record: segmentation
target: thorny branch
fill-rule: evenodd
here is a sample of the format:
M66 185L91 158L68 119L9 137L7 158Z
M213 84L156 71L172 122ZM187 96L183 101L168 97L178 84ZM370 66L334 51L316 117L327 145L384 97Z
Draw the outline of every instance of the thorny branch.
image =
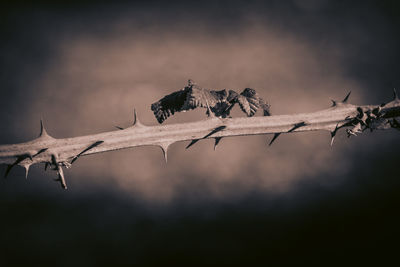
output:
M69 168L80 156L139 146L160 146L166 162L168 149L171 144L181 141L191 141L187 149L201 139L215 138L215 148L223 137L268 134L274 134L270 146L280 134L296 132L323 130L329 131L331 135L331 145L339 129L346 128L348 137L356 135L366 130L385 129L394 128L400 131L400 123L397 117L400 117L400 101L394 89L394 99L386 104L357 106L348 103L349 93L342 102L332 101L333 105L327 109L310 113L242 118L223 118L211 117L202 121L158 126L144 126L138 119L135 111L133 125L127 128L108 132L72 138L56 139L47 134L42 121L40 136L33 140L25 143L5 145L0 145L0 164L8 164L5 177L15 165L25 167L27 177L30 165L38 163L45 163L45 168L50 167L57 172L59 182L63 188L67 188L63 171L63 167Z

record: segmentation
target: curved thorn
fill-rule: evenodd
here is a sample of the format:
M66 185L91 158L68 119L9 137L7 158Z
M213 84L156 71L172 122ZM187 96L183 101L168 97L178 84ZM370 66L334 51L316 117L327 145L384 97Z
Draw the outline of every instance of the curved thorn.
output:
M303 121L303 122L297 123L288 131L289 132L287 133L292 132L297 129L299 128L307 125L307 123Z
M63 189L67 189L67 187L65 179L63 170L61 166L59 166L58 169L58 181L60 181L61 186Z
M49 149L47 148L42 148L44 149L40 149L37 153L32 156L31 157L31 161L32 159L32 158L37 156L42 153L43 153Z
M131 125L136 125L136 124L138 121L136 110L134 107L134 113L133 124Z
M163 149L163 154L165 161L165 163L168 163L168 151L164 150Z
M275 133L269 144L270 147L274 141L279 137L281 133Z
M198 139L193 139L191 142L186 148L187 149L196 143L201 139L205 139L218 132L221 131L227 127L224 125L220 126L215 128L209 133L202 138Z
M210 133L203 137L203 139L207 138L216 133L220 131L221 131L227 127L224 125L221 126L217 127L213 129Z
M332 105L331 107L333 107L337 106L337 101L331 99Z
M6 172L5 170L4 178L7 178L8 175L11 170L15 165L13 164L8 164L7 167Z
M119 126L113 126L116 128L120 130L124 130L124 128Z
M55 170L57 171L58 177L55 181L59 181L63 189L67 189L67 188L63 171L62 166L59 165L61 164L57 162L57 158L55 154L52 154L51 157L52 164L55 166L54 169Z
M342 103L347 103L348 100L351 94L351 92L350 90L342 101Z
M101 144L105 142L103 141L96 141L96 142L92 144L86 148L78 154L77 155L72 158L74 159L72 159L70 164L74 163L81 155L95 147L96 147Z
M40 122L40 133L39 137L46 136L48 136L48 134L44 126L43 120L41 117Z
M349 92L345 97L342 102L343 103L347 103L348 100L350 95L351 95L351 91L349 91Z
M23 165L23 166L25 170L25 177L27 180L28 177L29 169L31 165L32 164L27 164Z
M393 100L397 100L398 98L397 92L395 88L393 88Z
M331 136L331 140L330 144L331 148L333 145L333 141L334 143L335 136Z
M340 123L336 124L335 129L329 133L331 133L331 140L330 144L332 147L334 140L335 136L339 128L338 126L339 124Z
M186 147L185 149L188 149L189 148L200 140L201 139L193 139Z
M215 138L214 149L215 152L216 148L221 140L223 138L221 137L217 137Z
M161 144L160 147L163 153L164 158L166 163L168 163L168 152L169 144Z
M13 167L17 165L27 158L31 158L32 156L29 154L26 154L18 156L16 160L13 164L9 164L7 167L4 177L5 179Z
M57 169L58 163L57 164L57 159L55 154L52 154L51 157L51 162L55 167L55 169Z
M134 107L134 120L132 126L140 127L144 126L140 121L137 115L136 109Z

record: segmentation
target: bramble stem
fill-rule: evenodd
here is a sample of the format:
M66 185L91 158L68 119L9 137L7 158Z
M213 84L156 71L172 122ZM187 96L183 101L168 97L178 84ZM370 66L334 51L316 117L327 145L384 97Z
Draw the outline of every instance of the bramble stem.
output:
M62 170L62 166L68 167L81 156L121 149L142 146L161 146L166 160L168 147L175 142L211 138L215 138L217 142L223 137L268 134L273 134L277 135L285 133L324 130L331 132L332 141L338 129L346 127L352 129L347 129L348 136L355 135L368 128L372 130L377 129L399 128L399 123L395 118L400 116L400 101L396 98L385 105L373 105L357 106L346 103L348 96L346 96L345 101L337 102L330 108L316 112L286 115L279 115L259 117L230 118L222 119L215 117L196 122L151 126L146 126L140 123L135 114L135 124L125 129L71 138L57 139L49 136L42 125L40 137L29 142L0 146L0 164L8 164L6 176L14 165L21 165L28 171L30 165L43 162L53 167L59 174L59 181L66 187Z

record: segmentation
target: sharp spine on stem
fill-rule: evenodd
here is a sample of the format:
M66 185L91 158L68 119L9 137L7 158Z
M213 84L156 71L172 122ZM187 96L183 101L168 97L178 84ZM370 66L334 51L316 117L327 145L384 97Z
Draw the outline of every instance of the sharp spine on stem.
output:
M216 150L216 148L221 140L223 138L221 137L216 137L215 140L214 146L214 150Z
M331 145L332 147L334 140L334 139L339 128L337 123L334 130L330 132L331 136L330 146Z
M225 129L227 127L224 125L220 126L215 128L209 133L202 138L198 139L193 139L191 142L186 148L187 149L199 141L199 140L204 139L205 139L216 133ZM218 140L218 141L214 147L215 149L215 147L218 143L221 140ZM221 136L220 138L222 138Z
M294 125L294 126L285 133L290 133L301 127L309 125L305 122L303 121L295 124ZM274 141L283 133L285 132L280 132L278 133L274 133L274 135L269 144L270 147Z
M137 127L144 127L146 126L142 124L139 119L137 115L136 109L134 107L134 117L132 126Z
M90 150L94 148L95 147L99 146L101 144L105 142L103 141L96 141L96 142L92 144L83 150L75 156L72 159L70 164L74 163L81 155Z
M25 177L27 180L28 177L29 169L31 165L32 164L23 164L25 165L21 165L24 167L25 171Z
M345 97L342 102L343 103L347 103L348 100L351 94L351 91L349 91L349 92Z
M57 158L55 154L52 154L51 157L52 163L54 166L54 170L58 171L57 172L58 178L54 180L57 181L59 181L63 189L67 189L67 187L65 179L63 170L61 165L62 163L57 161Z
M281 133L275 133L269 144L269 146L271 146L275 140L279 137Z
M164 158L166 163L168 163L168 151L170 144L171 143L162 143L159 145L163 153Z
M351 94L351 91L349 91L349 92L341 102L339 102L335 100L332 100L331 98L332 106L330 107L335 107L341 104L346 104Z
M43 119L41 117L40 122L40 131L39 138L52 138L47 132L44 125Z
M22 161L28 158L32 159L32 156L29 154L25 154L17 156L17 158L15 162L11 164L8 164L4 177L5 178L6 178L13 167L20 164Z

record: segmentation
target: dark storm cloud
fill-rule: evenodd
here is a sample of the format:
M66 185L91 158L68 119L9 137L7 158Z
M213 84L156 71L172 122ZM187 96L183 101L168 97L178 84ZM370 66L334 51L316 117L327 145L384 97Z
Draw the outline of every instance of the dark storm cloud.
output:
M342 134L331 150L328 133L309 133L283 137L270 148L266 147L266 137L250 137L223 139L218 151L212 153L212 144L206 141L198 144L192 150L184 151L184 144L176 144L171 149L169 165L164 165L158 148L141 148L82 158L67 174L70 190L63 193L52 180L54 173L43 173L42 166L34 168L29 180L25 182L22 169L14 169L8 179L0 183L2 242L2 261L13 266L19 261L70 264L116 264L195 260L199 263L284 262L291 259L326 264L326 257L342 260L346 256L377 255L392 248L386 243L398 237L396 212L399 201L397 171L398 132L368 133L348 141ZM49 133L57 137L68 137L110 130L114 124L128 124L134 105L145 124L156 124L148 105L170 91L180 89L188 77L209 88L233 88L256 87L271 103L275 114L309 111L328 107L330 98L341 98L349 88L353 90L352 101L357 104L378 103L389 100L391 88L400 83L396 64L399 58L398 21L393 1L364 1L360 2L297 0L288 1L203 1L196 3L185 1L147 1L117 4L81 2L14 4L3 13L1 28L1 121L0 144L30 140L39 132L39 117L44 115ZM169 123L203 118L204 113L195 111L169 119Z

